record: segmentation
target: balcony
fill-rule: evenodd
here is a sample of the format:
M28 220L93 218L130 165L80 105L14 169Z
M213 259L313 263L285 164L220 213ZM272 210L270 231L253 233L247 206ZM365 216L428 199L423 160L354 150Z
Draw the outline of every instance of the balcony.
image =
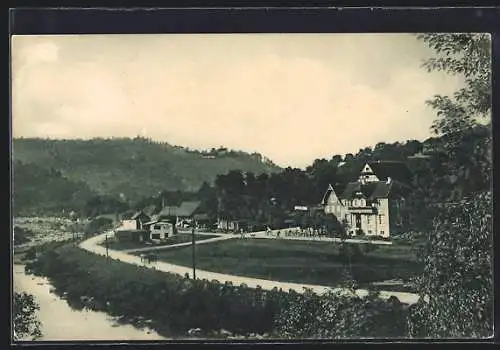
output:
M349 212L353 213L354 214L377 214L378 210L377 211L377 207L369 206L349 206L348 208Z

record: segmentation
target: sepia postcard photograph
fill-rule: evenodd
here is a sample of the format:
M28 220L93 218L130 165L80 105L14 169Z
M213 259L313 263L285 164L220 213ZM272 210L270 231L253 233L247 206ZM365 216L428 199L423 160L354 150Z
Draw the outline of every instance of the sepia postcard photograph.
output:
M440 339L484 339L493 337L492 130L491 37L488 33L308 33L12 35L11 39L12 285L12 337L15 342L49 341L254 340L269 342L285 340Z

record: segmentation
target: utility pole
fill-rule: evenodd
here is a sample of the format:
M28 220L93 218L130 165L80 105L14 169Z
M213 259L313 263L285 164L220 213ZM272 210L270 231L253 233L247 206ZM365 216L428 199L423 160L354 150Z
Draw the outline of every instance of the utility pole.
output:
M109 254L108 249L109 247L108 236L106 233L105 239L106 255L107 260L109 260Z
M195 260L196 262L195 251L195 227L193 223L192 232L192 260L193 276L193 280L197 279L196 278L196 267Z

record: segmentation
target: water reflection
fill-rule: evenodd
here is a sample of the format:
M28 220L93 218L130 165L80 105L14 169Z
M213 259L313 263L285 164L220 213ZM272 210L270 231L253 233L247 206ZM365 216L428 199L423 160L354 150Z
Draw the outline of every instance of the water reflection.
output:
M25 274L23 265L14 265L14 269L13 284L16 291L24 291L34 295L40 307L38 317L42 324L42 329L43 336L36 340L43 341L62 341L85 340L161 340L166 339L152 330L146 329L140 330L130 325L118 324L114 318L102 312L73 310L68 305L66 301L60 298L51 292L52 287L45 278L27 275Z

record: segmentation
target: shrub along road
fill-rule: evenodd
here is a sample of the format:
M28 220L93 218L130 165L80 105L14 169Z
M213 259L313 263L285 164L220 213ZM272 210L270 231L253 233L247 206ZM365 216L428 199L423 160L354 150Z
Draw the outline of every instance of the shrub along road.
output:
M275 281L246 277L218 273L196 269L196 275L197 279L217 280L222 283L226 282L230 282L234 285L239 285L244 284L251 288L256 288L259 286L265 290L271 290L275 288L281 289L287 291L291 289L299 293L303 293L305 288L307 288L320 295L329 290L340 291L343 289L324 286L293 283ZM83 249L95 254L106 256L106 248L100 245L105 237L111 233L107 232L90 238L82 242L79 246ZM157 262L147 266L163 272L179 274L183 276L188 275L192 278L192 268L172 264L164 262ZM108 249L108 256L112 259L141 266L145 266L139 256L135 256L125 252ZM380 297L384 299L394 296L398 298L402 303L409 304L415 304L419 298L419 294L400 292L380 291ZM361 297L366 296L369 292L368 290L358 289L355 293ZM219 240L237 237L232 235L226 235L223 239L222 234ZM174 246L162 247L163 249L174 248ZM259 233L254 236L262 236L266 233ZM208 239L197 243L198 245L202 242L207 243Z

